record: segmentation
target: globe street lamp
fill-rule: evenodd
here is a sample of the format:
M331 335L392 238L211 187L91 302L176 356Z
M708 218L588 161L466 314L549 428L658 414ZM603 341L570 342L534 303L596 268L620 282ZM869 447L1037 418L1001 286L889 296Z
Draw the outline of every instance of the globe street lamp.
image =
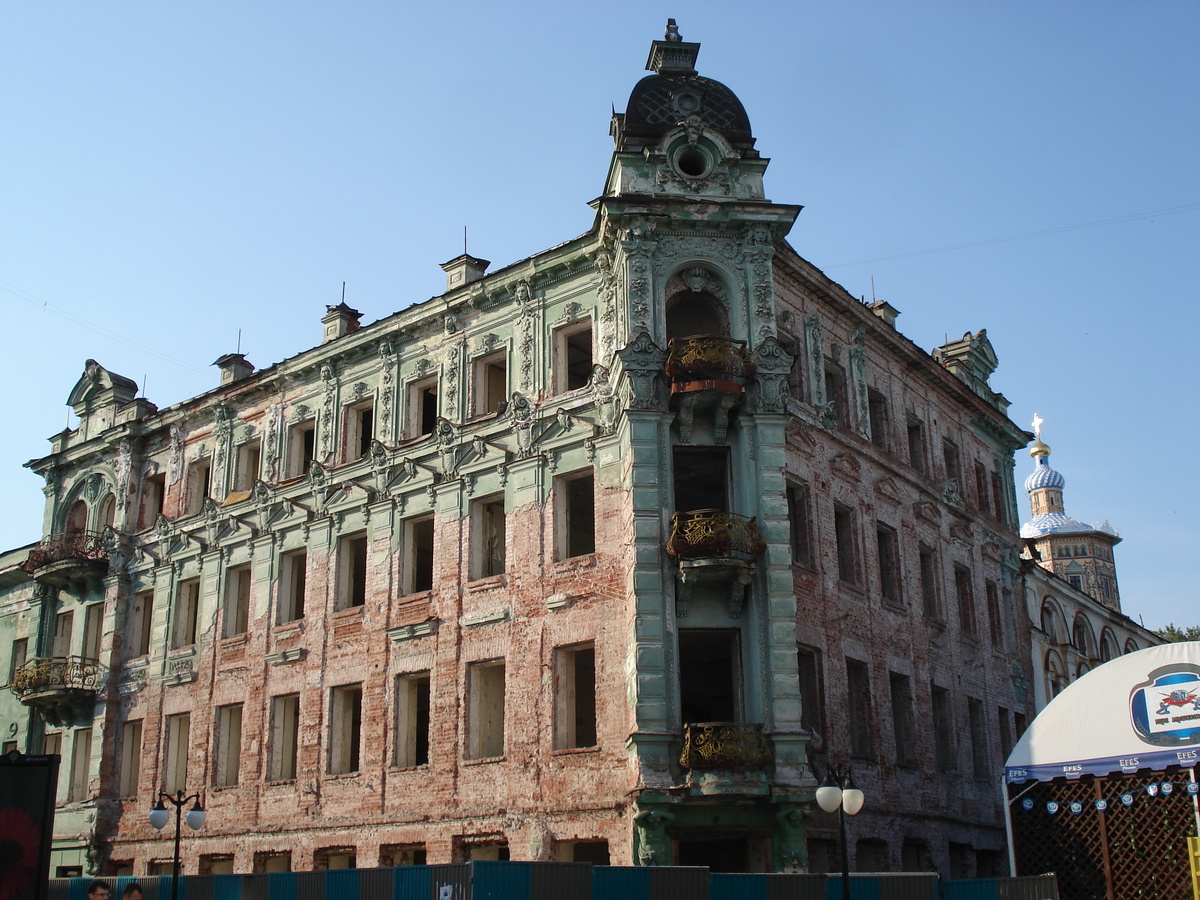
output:
M206 814L201 805L199 793L186 796L181 788L174 796L165 792L160 792L156 803L149 812L149 821L154 830L161 830L169 821L169 813L164 804L164 799L175 807L175 830L171 900L178 900L178 882L180 866L180 848L181 822L185 818L190 829L199 830L205 824ZM183 808L190 801L196 801L184 818L182 812Z
M842 769L830 765L823 783L816 789L816 800L821 809L828 813L839 811L842 860L842 888L843 900L850 900L850 891L846 815L856 815L863 807L865 798L862 791L854 786L849 767Z

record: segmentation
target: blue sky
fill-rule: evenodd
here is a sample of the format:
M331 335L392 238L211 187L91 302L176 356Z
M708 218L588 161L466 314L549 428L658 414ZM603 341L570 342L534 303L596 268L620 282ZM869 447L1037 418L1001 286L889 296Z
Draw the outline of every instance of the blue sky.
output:
M701 41L699 71L732 86L747 108L761 152L773 160L765 180L770 199L806 206L788 240L797 250L857 295L875 294L901 310L898 327L924 349L985 326L1001 359L992 384L1012 401L1012 418L1025 428L1037 411L1066 482L1067 512L1087 522L1109 519L1126 538L1116 551L1125 612L1151 626L1200 622L1189 561L1200 543L1197 453L1200 202L1200 4L1193 2L958 2L486 4L199 2L0 4L0 298L5 325L0 480L9 511L0 523L0 547L23 545L41 535L41 482L20 464L48 452L46 438L69 424L65 399L88 357L145 385L148 398L164 407L216 385L212 361L237 345L261 368L317 343L325 306L345 298L371 321L441 292L440 263L458 254L466 224L472 252L502 266L588 230L611 152L610 104L621 110L668 15L675 17L686 40ZM1017 475L1032 467L1022 452Z

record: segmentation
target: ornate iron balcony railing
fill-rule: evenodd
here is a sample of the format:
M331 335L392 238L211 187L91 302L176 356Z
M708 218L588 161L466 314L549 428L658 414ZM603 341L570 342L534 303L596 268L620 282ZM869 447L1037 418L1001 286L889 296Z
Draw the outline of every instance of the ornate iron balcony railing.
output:
M103 544L102 534L95 532L73 532L52 535L39 542L30 552L26 560L19 567L31 575L39 569L61 562L74 560L107 566L109 556Z
M677 513L672 517L671 530L666 549L669 555L681 560L720 558L754 559L765 551L766 545L757 528L756 519L713 509Z
M772 762L771 746L763 733L763 725L758 723L688 723L684 724L683 747L679 764L686 769L762 769Z
M672 394L709 389L725 390L741 393L746 383L755 375L755 364L746 349L746 342L719 336L704 335L670 340L664 367L672 386Z
M73 656L69 657L33 657L17 670L10 683L9 688L19 699L24 700L46 694L65 692L94 692L100 688L104 675L103 668L98 660L82 657Z

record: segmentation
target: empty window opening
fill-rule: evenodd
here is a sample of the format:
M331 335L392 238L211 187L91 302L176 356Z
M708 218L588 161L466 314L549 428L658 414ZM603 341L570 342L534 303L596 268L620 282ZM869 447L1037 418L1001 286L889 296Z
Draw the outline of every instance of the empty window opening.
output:
M110 528L114 527L116 510L116 499L111 493L106 495L100 506L99 517L99 524L101 528L107 527Z
M998 520L1004 522L1008 522L1007 507L1003 480L998 473L992 472L990 476L993 499L994 516Z
M998 707L999 736L1001 755L1002 759L1006 760L1010 754L1013 747L1012 732L1009 710L1003 707Z
M412 593L431 591L433 586L434 556L434 519L432 515L410 520L406 524L406 536L407 552L405 558L405 592Z
M890 449L890 419L887 399L882 393L874 389L868 389L868 411L871 440L873 444L886 451Z
M73 620L75 615L71 611L57 613L55 620L55 630L52 645L51 656L56 657L66 657L72 655Z
M163 780L163 790L173 794L187 788L190 720L190 714L184 713L166 716Z
M891 706L896 762L899 766L914 766L917 760L916 749L916 736L911 679L906 675L890 672L889 677L891 696Z
M362 684L354 684L335 688L331 692L329 774L347 774L357 772L360 767L360 756L362 713Z
M990 638L994 646L998 649L1004 646L1004 632L999 590L996 582L989 579L985 581L985 594L987 606Z
M556 497L561 513L559 529L559 558L569 558L594 553L596 548L595 533L595 510L594 477L590 470L584 473L569 475L558 479Z
M21 638L12 641L9 671L9 682L11 683L16 674L25 664L28 657L28 638Z
M189 515L195 515L199 513L210 494L211 484L211 460L206 458L192 463L188 468L187 489L187 503L185 513Z
M921 473L926 473L925 453L924 425L920 420L910 416L907 421L907 436L908 458L910 466Z
M684 512L707 510L728 510L728 475L729 461L727 448L687 448L675 447L673 453L675 512Z
M989 490L988 478L988 474L981 462L975 461L973 467L975 482L975 486L978 508L984 513L988 515L992 513Z
M98 660L100 656L101 642L103 627L104 603L89 604L85 609L82 656L87 659Z
M299 694L290 694L273 697L271 708L271 741L269 759L269 780L275 781L295 780L297 768Z
M555 844L555 856L559 862L585 862L590 863L594 866L610 866L610 859L609 846L607 840L582 840L578 841L560 841Z
M924 611L928 617L939 620L941 619L940 595L938 587L936 552L933 548L921 544L919 548L919 560L922 596Z
M943 460L946 481L953 481L962 494L962 484L958 445L946 438L943 442Z
M407 436L413 438L433 433L438 415L438 378L434 376L412 383L409 388L409 425Z
M824 370L825 399L827 404L832 404L832 410L839 428L847 428L850 422L846 386L846 378L841 366L831 360L826 359Z
M484 415L501 411L507 399L508 376L507 371L507 356L505 350L474 361L474 386L475 394L474 415Z
M823 716L824 711L821 654L819 649L804 645L797 645L797 665L801 704L801 725L809 731L820 734L826 731Z
M279 625L304 617L306 587L307 555L305 550L284 555L282 562L282 577L280 581L279 612Z
M252 574L251 566L245 565L230 569L226 578L223 627L224 636L231 637L243 634L247 631L251 596Z
M316 429L315 420L310 419L294 425L289 429L286 474L287 479L301 476L307 473L315 459L315 439Z
M732 629L680 629L679 634L679 684L681 720L685 723L734 722L742 720L742 682L739 631Z
M485 861L508 861L510 858L508 842L501 840L466 844L462 849L462 862Z
M180 584L177 594L174 625L172 632L172 649L195 645L197 635L200 593L200 579L193 579Z
M150 649L153 621L154 598L153 591L142 591L134 594L127 629L128 642L125 657L129 659L147 655Z
M142 747L142 736L143 724L141 720L125 722L121 729L121 740L119 762L118 794L122 797L133 797L137 795Z
M398 845L381 845L379 849L379 856L380 866L387 867L394 867L426 864L426 849L424 844L402 844Z
M861 661L847 658L847 706L851 755L858 758L869 759L874 757L873 736L871 730L873 706L870 690L869 670L867 664Z
M47 733L43 739L43 747L42 752L47 755L61 755L62 741L62 733Z
M374 404L372 400L346 409L344 414L345 428L345 439L343 445L343 461L350 462L367 457L374 435Z
M726 313L722 304L716 297L704 291L696 292L686 291L675 294L667 303L666 320L666 330L668 339L679 339L703 336L728 336L729 332Z
M291 851L268 851L266 852L255 852L253 859L253 870L257 873L282 873L291 871Z
M218 787L238 785L239 781L243 711L242 703L217 708L216 714L217 746L215 773L215 783Z
M357 861L356 848L326 848L318 849L314 854L314 870L332 870L353 869L357 867Z
M972 760L973 776L978 779L986 779L991 777L989 770L986 726L982 702L975 698L968 698L968 709L972 746Z
M505 727L504 716L505 694L505 664L503 660L470 664L468 668L468 692L467 759L500 758L505 752Z
M502 574L506 567L506 529L505 502L502 494L474 502L472 520L474 552L473 557L474 567L473 578L493 577Z
M590 380L593 366L593 335L591 321L581 324L575 324L558 329L555 334L556 372L556 392L562 392L584 388Z
M856 522L853 510L840 504L835 504L834 519L839 581L850 586L859 584Z
M963 631L968 634L974 635L977 630L972 581L972 576L970 570L960 565L955 565L954 569L956 593L959 610L960 624Z
M80 802L89 798L90 794L89 788L92 739L92 728L75 729L72 752L69 793L68 798L70 802Z
M790 539L793 563L807 567L812 566L811 495L807 484L791 483L787 486L787 501L790 530Z
M143 486L141 512L139 516L139 529L151 528L163 513L165 496L165 474L157 474L146 477L143 482Z
M250 491L259 477L261 464L261 442L256 440L244 443L238 447L235 467L234 491Z
M901 587L899 561L899 544L897 532L888 526L877 522L877 548L881 597L883 601L895 606L900 606L903 602Z
M342 537L339 541L338 552L338 591L337 608L341 609L364 606L366 599L368 551L368 541L365 532Z
M931 693L936 761L938 769L945 772L957 771L957 756L951 712L949 691L933 685Z
M396 726L395 765L401 767L425 766L429 761L430 715L430 673L425 672L396 676Z
M597 740L595 655L593 644L575 646L556 650L556 749L582 748L596 746Z
M234 874L234 856L226 854L204 854L199 857L198 872L202 875L229 875Z
M86 502L81 499L75 501L70 508L66 519L65 530L68 534L80 534L87 531L88 508Z

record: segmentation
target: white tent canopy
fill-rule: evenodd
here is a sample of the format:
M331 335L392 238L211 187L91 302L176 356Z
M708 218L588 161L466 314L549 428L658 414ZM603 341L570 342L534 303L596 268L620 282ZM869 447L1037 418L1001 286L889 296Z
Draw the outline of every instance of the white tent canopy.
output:
M1115 772L1131 773L1144 769L1159 771L1173 765L1194 766L1200 757L1200 641L1164 644L1122 656L1088 672L1066 688L1039 713L1014 748L1005 765L1005 778L1009 783L1108 774Z

